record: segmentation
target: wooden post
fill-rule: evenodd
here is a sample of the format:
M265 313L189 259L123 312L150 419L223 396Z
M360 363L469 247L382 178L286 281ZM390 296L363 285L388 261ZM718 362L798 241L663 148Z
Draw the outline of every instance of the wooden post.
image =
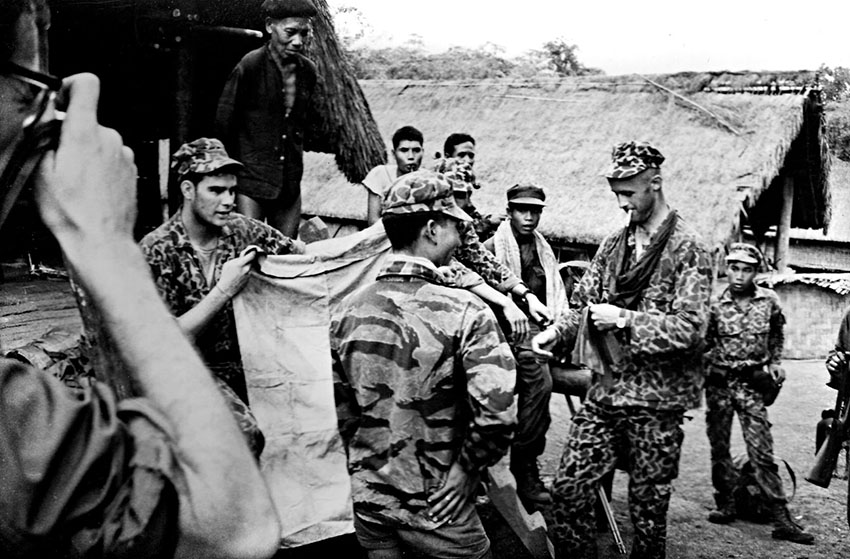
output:
M774 259L777 272L784 273L787 268L789 256L789 246L794 194L794 181L793 176L784 176L782 188L782 203L779 223L777 229L776 242L774 254Z

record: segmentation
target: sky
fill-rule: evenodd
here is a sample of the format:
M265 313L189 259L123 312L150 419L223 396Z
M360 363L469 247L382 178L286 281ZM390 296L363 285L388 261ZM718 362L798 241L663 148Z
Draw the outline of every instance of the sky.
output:
M635 73L650 74L682 71L755 70L815 70L821 65L850 67L850 0L815 0L790 2L786 0L715 0L702 2L661 0L586 0L580 3L569 0L522 0L508 3L494 0L426 0L418 2L401 2L390 0L327 0L332 10L341 6L357 6L368 26L367 41L376 46L400 45L419 34L426 49L437 52L452 46L476 48L488 43L503 47L505 56L512 57L540 47L548 40L560 38L578 46L578 59L586 66L599 68L609 75Z

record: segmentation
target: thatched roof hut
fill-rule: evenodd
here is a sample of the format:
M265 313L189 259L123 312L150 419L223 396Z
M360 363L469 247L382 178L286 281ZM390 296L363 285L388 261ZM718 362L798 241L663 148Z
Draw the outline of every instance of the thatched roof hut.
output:
M159 224L161 140L170 140L171 151L185 141L212 134L216 106L226 79L241 56L265 42L261 0L97 0L82 2L75 0L52 0L53 19L50 38L52 71L60 76L87 70L100 76L103 86L100 107L101 121L118 130L135 150L140 171L140 205L142 232ZM305 138L306 149L332 154L339 170L352 181L361 180L371 168L387 159L380 132L336 35L326 0L313 0L319 13L313 20L313 39L308 55L318 67L317 113L320 117ZM172 209L181 196L172 188Z
M506 188L519 181L534 181L547 189L549 205L541 223L541 231L558 242L595 245L623 219L601 173L607 167L612 144L629 139L647 140L657 146L667 158L663 170L667 199L717 247L739 234L742 206L753 228L760 231L777 222L785 177L794 178L793 227L822 228L829 222L828 166L818 95L810 86L814 74L686 74L644 78L639 76L571 78L521 81L440 82L368 81L360 82L385 139L404 124L420 127L426 138L425 153L434 154L449 133L463 131L472 134L478 142L476 170L483 187L473 197L482 211L503 212ZM305 174L305 212L330 218L357 220L365 217L366 201L362 186L347 184L322 158L313 158Z

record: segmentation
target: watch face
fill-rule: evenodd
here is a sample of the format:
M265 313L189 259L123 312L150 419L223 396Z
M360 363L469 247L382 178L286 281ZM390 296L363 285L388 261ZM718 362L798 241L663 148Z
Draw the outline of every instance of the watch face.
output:
M616 321L616 326L619 328L625 328L626 324L626 320L625 317L618 317Z

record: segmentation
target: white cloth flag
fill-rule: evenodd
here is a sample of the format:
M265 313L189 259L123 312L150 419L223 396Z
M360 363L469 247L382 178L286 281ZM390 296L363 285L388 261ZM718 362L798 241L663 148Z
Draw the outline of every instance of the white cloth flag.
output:
M252 274L247 285L233 301L234 312L251 407L266 438L261 465L283 525L283 547L293 547L353 532L349 479L343 445L338 433L332 383L329 331L331 313L347 294L374 279L390 246L380 221L375 225L352 236L309 244L305 255L269 256L261 263L261 273Z

